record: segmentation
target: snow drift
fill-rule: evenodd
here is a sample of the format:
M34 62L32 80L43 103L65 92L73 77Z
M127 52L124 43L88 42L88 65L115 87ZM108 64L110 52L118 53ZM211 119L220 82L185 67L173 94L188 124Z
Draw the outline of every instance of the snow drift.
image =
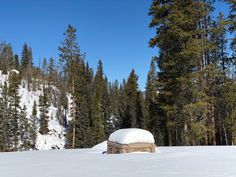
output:
M158 147L160 152L151 154L147 153L122 154L118 155L105 155L101 154L105 149L96 150L92 149L67 150L47 151L17 152L9 153L0 153L0 176L3 177L112 177L174 177L236 177L236 172L235 168L236 162L236 147L208 147Z

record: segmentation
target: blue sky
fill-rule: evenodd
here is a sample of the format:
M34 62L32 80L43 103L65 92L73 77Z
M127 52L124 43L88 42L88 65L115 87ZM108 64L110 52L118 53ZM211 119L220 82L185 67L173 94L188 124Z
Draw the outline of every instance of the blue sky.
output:
M0 36L0 41L5 41L11 43L15 52L21 56L22 46L26 41L33 49L34 62L36 65L45 57L47 58L52 57L58 60L58 47L63 39L63 33L69 24L73 25L77 30L78 42L82 51L86 53L86 59L92 68L96 69L96 66L99 59L103 60L104 70L110 81L114 81L116 79L120 82L129 75L133 67L139 76L139 84L141 89L144 89L149 66L152 56L157 55L157 50L148 47L148 41L155 34L154 30L147 28L151 18L148 15L148 10L153 0L61 0L0 0L1 4L0 15L1 19ZM216 12L221 11L228 13L228 6L222 3L217 3Z

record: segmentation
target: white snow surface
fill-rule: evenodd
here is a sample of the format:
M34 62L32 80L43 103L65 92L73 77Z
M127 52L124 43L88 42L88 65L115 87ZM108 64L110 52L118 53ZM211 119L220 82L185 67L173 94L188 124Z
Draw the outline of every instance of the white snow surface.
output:
M105 141L103 142L98 144L93 147L92 146L92 150L96 150L105 151L107 150L107 141Z
M154 143L155 141L153 136L149 131L141 129L135 128L129 128L125 129L120 129L112 133L109 137L109 141L111 141L122 144L139 143Z
M0 153L0 176L3 177L236 177L236 172L235 168L236 164L236 147L232 146L218 147L220 146L206 146L204 147L158 147L159 153L112 154L101 154L101 152L107 149L100 150L88 149L66 150L44 151L17 152L9 153Z

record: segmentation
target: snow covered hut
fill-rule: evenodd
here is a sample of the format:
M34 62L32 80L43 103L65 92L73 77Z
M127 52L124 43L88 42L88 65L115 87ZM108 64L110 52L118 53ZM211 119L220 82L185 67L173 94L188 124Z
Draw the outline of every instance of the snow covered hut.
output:
M108 141L107 142L107 153L110 154L130 153L131 152L151 152L151 153L155 152L155 141L153 136L149 131L141 129L135 128L130 128L126 129L121 129L116 131L111 134Z

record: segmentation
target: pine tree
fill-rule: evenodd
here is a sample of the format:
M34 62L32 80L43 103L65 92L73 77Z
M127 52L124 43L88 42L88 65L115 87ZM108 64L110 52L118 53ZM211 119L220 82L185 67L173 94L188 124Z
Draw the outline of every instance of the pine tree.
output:
M20 136L21 146L21 150L30 150L31 148L31 141L30 132L31 134L30 130L31 128L29 123L28 120L26 113L26 106L24 105L23 109L21 111L19 120Z
M202 99L206 104L206 109L207 111L204 117L206 124L205 124L207 128L207 135L205 138L205 143L208 144L216 145L216 122L215 105L215 101L216 95L215 97L214 91L216 84L215 79L216 81L217 74L219 70L216 64L216 60L215 58L211 56L211 54L215 47L213 42L211 41L212 21L211 14L213 10L212 1L203 1L201 5L200 17L199 22L199 29L201 36L200 40L201 42L201 50L202 48L201 56L198 67L199 69L197 76L199 80L200 86L199 93L203 93L203 95L199 95L200 99Z
M225 110L224 110L226 114L224 114L225 116L223 120L224 122L223 127L224 137L226 145L234 145L236 142L236 111L235 113L236 107L236 98L235 96L236 86L235 82L228 82L228 85L226 85L227 90L226 91L224 94L225 101L226 105Z
M47 76L48 74L48 65L46 57L45 59L44 57L42 65L42 69L44 76Z
M44 135L48 133L49 132L48 125L49 118L48 113L49 112L48 109L49 105L48 98L49 94L48 96L48 90L47 88L43 88L43 92L42 95L39 96L39 102L40 118L40 125L39 132Z
M157 145L161 145L163 140L162 133L163 135L161 124L161 115L159 115L158 111L157 96L158 92L157 81L157 73L155 59L154 57L151 61L150 69L148 73L146 86L145 95L145 101L147 109L147 117L148 115L147 122L147 129L152 132L152 133L155 137Z
M126 85L126 81L124 79L123 82L120 86L119 88L118 105L118 118L119 126L117 127L122 128L127 128L126 114L127 106L127 96L125 90Z
M27 81L28 87L29 90L30 88L30 84L32 81L32 72L33 62L32 49L25 43L23 46L21 62L21 72L23 76Z
M85 83L84 85L86 86L84 91L85 97L87 103L88 111L88 116L90 117L88 117L90 125L90 129L93 129L91 128L92 126L92 114L93 94L94 78L94 73L92 67L91 69L88 63L86 63L85 72ZM91 133L90 134L91 136Z
M78 123L76 127L76 132L78 132L77 137L78 137L77 140L76 147L82 148L86 148L90 147L94 145L94 141L92 135L92 129L90 125L89 114L89 108L86 101L85 97L83 96L80 101L80 105L78 109L78 111L80 111Z
M20 97L18 91L19 86L20 82L19 74L13 71L10 73L9 80L9 87L8 91L9 101L9 108L8 108L10 112L9 119L9 132L10 132L12 137L11 137L14 144L14 148L12 148L16 151L18 149L19 139L19 126L20 112L21 108L19 104L20 102Z
M47 86L45 85L48 84L47 75L48 77L48 66L47 59L45 58L43 59L42 68L42 77L43 87Z
M64 73L64 77L69 79L68 81L69 91L71 92L72 96L72 136L67 136L72 138L71 148L75 148L76 140L76 106L77 108L75 97L75 87L77 72L78 64L81 59L82 56L80 52L80 49L76 41L76 29L69 25L65 33L64 32L65 39L61 44L61 45L58 49L60 52L60 61L63 68ZM70 133L70 130L67 132Z
M77 108L77 118L75 123L76 125L76 141L75 146L78 147L90 147L94 145L94 142L92 134L92 126L91 128L92 120L91 116L92 112L92 108L91 107L92 103L91 99L92 97L92 93L93 75L90 68L89 67L87 63L86 66L83 59L81 59L78 64L78 68L76 80L75 95L76 102Z
M110 94L109 89L109 84L107 76L105 76L104 81L104 87L102 95L103 99L102 100L102 104L104 117L105 123L105 132L107 139L109 136L113 131L113 126L114 128L112 117L111 110L112 112L111 106L111 102L109 94Z
M99 60L97 68L97 70L94 81L94 91L93 96L92 115L92 119L93 131L95 139L95 143L99 143L103 141L105 138L105 125L104 108L102 103L103 95L104 84L105 82L103 76L103 66L101 60Z
M144 129L147 129L147 124L148 126L147 120L148 122L147 118L148 120L147 113L147 109L146 109L144 97L142 92L140 91L139 90L137 94L136 107L136 127Z
M125 92L126 96L127 106L125 115L123 123L123 127L129 128L131 127L135 127L137 126L136 103L138 91L138 86L137 82L138 80L138 76L136 75L134 70L132 70L128 78L127 83L125 88Z
M119 84L117 80L115 82L110 84L109 88L109 92L111 111L111 120L110 120L112 125L111 130L112 132L117 129L119 129L120 125L119 118L120 120L119 115Z
M213 24L212 34L211 35L212 39L211 39L216 47L215 46L215 50L213 50L213 54L214 60L213 62L219 62L219 64L221 67L224 73L230 61L229 60L227 50L227 46L228 40L226 39L227 27L228 22L227 21L224 17L224 14L222 13L221 12L217 18L217 21L214 21Z
M48 83L49 87L53 85L55 85L57 76L57 73L55 68L54 59L52 58L49 59L48 70Z
M32 49L25 43L23 46L22 55L21 62L21 66L23 70L27 70L27 68L32 67L33 64L32 61L33 63L32 58Z
M7 151L7 129L8 125L7 122L7 118L5 116L6 111L5 107L4 98L5 97L4 92L4 88L5 87L1 86L1 91L2 89L0 100L0 152L4 152Z
M15 64L15 69L19 71L20 69L20 65L19 56L17 54L14 56Z
M212 45L209 39L211 18L210 20L210 14L212 10L212 4L207 1L201 1L197 2L192 0L174 0L168 1L154 0L149 13L153 17L149 27L156 28L157 34L149 43L151 47L158 47L159 51L159 55L157 58L157 62L159 70L158 75L158 89L159 93L157 102L159 111L163 118L162 125L164 128L163 132L164 144L167 145L179 145L187 143L186 137L190 137L185 134L191 130L192 119L186 116L187 112L183 112L184 108L191 112L191 103L200 108L203 107L209 112L201 112L200 117L203 116L206 123L210 125L207 131L207 144L215 144L215 118L213 106L213 95L210 89L210 79L207 67L212 61L211 55ZM198 87L198 91L194 90ZM207 126L205 123L203 126Z
M229 29L231 33L234 33L236 30L236 4L235 0L224 0L230 4L231 11L230 12L229 18L230 22L230 26ZM234 52L236 52L236 37L234 37L232 41L231 46Z
M29 134L30 132L31 147L32 149L36 149L37 133L37 105L35 100L33 106L32 110L32 114L30 118L30 125L29 128L30 126Z
M2 47L1 47L2 49L0 50L2 50L0 54L0 60L1 58L0 65L0 69L1 69L3 74L7 74L7 70L8 71L14 68L15 63L14 62L14 57L12 48L10 44L3 43Z
M227 34L227 29L228 21L224 17L224 16L221 12L215 21L213 21L213 26L211 36L212 44L214 45L214 49L212 51L212 63L208 70L211 71L211 76L213 81L210 87L211 92L212 92L215 100L214 105L215 116L216 138L216 144L229 144L228 137L230 136L224 136L228 134L225 129L225 126L230 126L228 125L233 123L227 119L228 115L232 113L226 107L231 107L231 101L227 101L226 97L225 92L230 92L230 88L232 83L232 79L226 77L229 73L229 69L232 65L228 52L228 42L226 32ZM228 110L227 113L224 110Z
M60 88L60 92L61 90L58 102L58 109L57 116L60 124L64 126L65 128L67 125L67 119L68 103L68 99L65 86L61 85Z
M4 151L11 151L13 146L13 142L12 137L14 136L12 132L11 130L10 132L11 124L11 119L9 120L11 113L10 109L9 108L9 100L7 83L5 81L4 84L2 88L1 97L2 98L1 101L1 112L6 121L5 122L3 118L3 125L6 127L3 130L3 135L4 133L5 137L3 140L7 143L6 144L4 147ZM6 119L7 118L9 119Z

